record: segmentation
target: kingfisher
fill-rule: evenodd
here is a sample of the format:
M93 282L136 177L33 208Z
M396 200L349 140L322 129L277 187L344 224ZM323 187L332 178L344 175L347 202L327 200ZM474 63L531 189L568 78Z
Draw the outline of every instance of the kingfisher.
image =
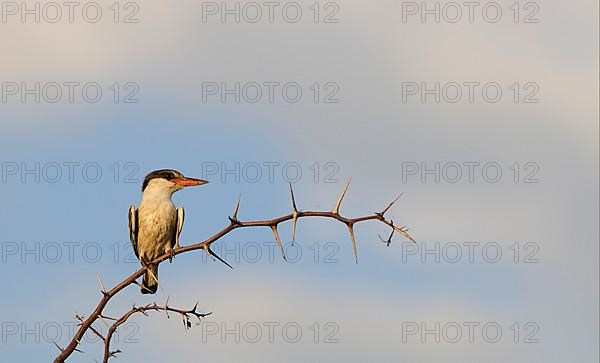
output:
M141 264L148 267L143 277L141 288L141 294L155 294L158 288L158 264L149 265L149 263L165 253L170 253L170 262L174 256L174 248L179 248L179 238L183 225L185 216L183 206L176 209L171 199L174 193L187 187L203 185L209 181L187 177L175 170L169 169L161 169L149 173L144 179L142 186L142 199L138 208L131 204L129 211L129 236L135 254Z

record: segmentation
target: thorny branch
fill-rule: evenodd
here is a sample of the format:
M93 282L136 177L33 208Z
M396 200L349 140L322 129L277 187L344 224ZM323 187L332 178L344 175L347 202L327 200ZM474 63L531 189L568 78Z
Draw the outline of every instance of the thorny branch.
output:
M370 215L353 218L348 218L340 215L339 210L348 189L350 182L349 180L331 212L319 211L302 211L297 209L294 193L290 183L291 200L293 213L269 220L251 221L239 221L238 214L241 199L238 199L233 215L229 217L229 224L223 229L204 241L194 244L177 248L173 251L175 255L196 250L202 250L212 257L232 268L229 264L210 249L212 244L234 230L241 228L258 227L267 227L271 229L280 248L283 258L286 259L285 253L278 231L278 225L292 219L292 242L295 241L296 226L298 219L312 217L333 219L345 224L349 232L356 263L358 263L356 241L354 231L355 224L366 221L379 221L392 229L388 240L384 241L389 247L394 231L413 242L417 242L407 233L407 228L395 226L392 221L385 218L385 213L392 207L402 194L389 203L381 212L376 212ZM134 307L115 322L110 328L106 337L102 336L92 325L99 319L107 319L103 312L110 299L122 290L133 284L141 286L137 281L147 270L147 266L161 263L170 257L169 253L165 253L138 270L110 290L106 290L99 276L98 277L101 288L102 298L95 309L87 319L77 315L81 323L73 338L66 347L62 348L55 343L61 353L55 358L54 363L62 363L75 351L82 352L77 348L86 331L90 330L105 342L104 363L121 351L110 351L110 340L114 331L132 315L136 313L145 313L152 310L156 311L160 310L179 313L184 320L184 324L188 326L190 314L199 319L205 315L196 312L196 306L191 310L183 310L171 308L167 304L160 306L153 304L140 307Z
M195 317L200 323L201 319L211 314L212 313L201 313L197 311L197 303L191 310L184 310L171 307L168 304L169 300L168 298L164 305L160 306L155 303L139 307L134 306L119 318L117 319L102 314L97 317L105 323L108 328L108 332L105 336L94 327L90 325L90 330L96 335L97 335L104 344L104 352L103 363L107 363L111 357L115 357L123 351L116 349L118 350L110 351L110 346L112 338L118 327L125 323L130 317L138 313L148 316L147 311L165 311L167 318L171 318L168 313L171 312L181 315L185 330L191 328L191 317ZM76 319L80 321L80 325L84 323L84 318L78 314L75 315ZM115 322L112 324L107 323L107 319ZM62 352L62 349L54 342L54 343Z

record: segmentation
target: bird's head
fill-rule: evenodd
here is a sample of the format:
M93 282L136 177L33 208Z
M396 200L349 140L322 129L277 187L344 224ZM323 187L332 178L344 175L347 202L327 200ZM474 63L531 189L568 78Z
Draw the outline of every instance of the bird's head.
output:
M161 170L157 170L150 173L146 176L142 185L142 192L150 191L158 193L162 192L171 194L187 187L203 185L209 181L187 177L186 177L181 173L175 170L167 169L163 169Z

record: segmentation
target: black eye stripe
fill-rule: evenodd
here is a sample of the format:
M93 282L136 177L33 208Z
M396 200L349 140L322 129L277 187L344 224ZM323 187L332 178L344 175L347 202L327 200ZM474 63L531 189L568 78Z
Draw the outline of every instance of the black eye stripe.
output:
M161 178L168 180L171 180L179 177L179 173L173 170L167 169L163 169L161 170L157 170L150 173L146 176L143 182L142 187L142 193L152 179Z
M174 178L174 174L173 173L169 171L161 172L159 177L161 177L165 179L170 179Z

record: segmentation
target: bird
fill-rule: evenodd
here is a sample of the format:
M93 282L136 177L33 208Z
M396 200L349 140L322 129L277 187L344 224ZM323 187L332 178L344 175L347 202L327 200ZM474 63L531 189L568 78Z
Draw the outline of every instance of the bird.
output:
M165 253L170 253L170 262L174 256L174 248L179 248L179 237L183 226L185 215L183 207L175 208L171 198L174 193L185 188L207 184L207 180L186 177L178 171L170 169L163 169L150 172L144 179L142 186L142 198L138 208L131 204L128 216L128 227L130 240L135 254L142 265L148 267L142 279L141 294L156 294L158 287L158 264L149 263Z

